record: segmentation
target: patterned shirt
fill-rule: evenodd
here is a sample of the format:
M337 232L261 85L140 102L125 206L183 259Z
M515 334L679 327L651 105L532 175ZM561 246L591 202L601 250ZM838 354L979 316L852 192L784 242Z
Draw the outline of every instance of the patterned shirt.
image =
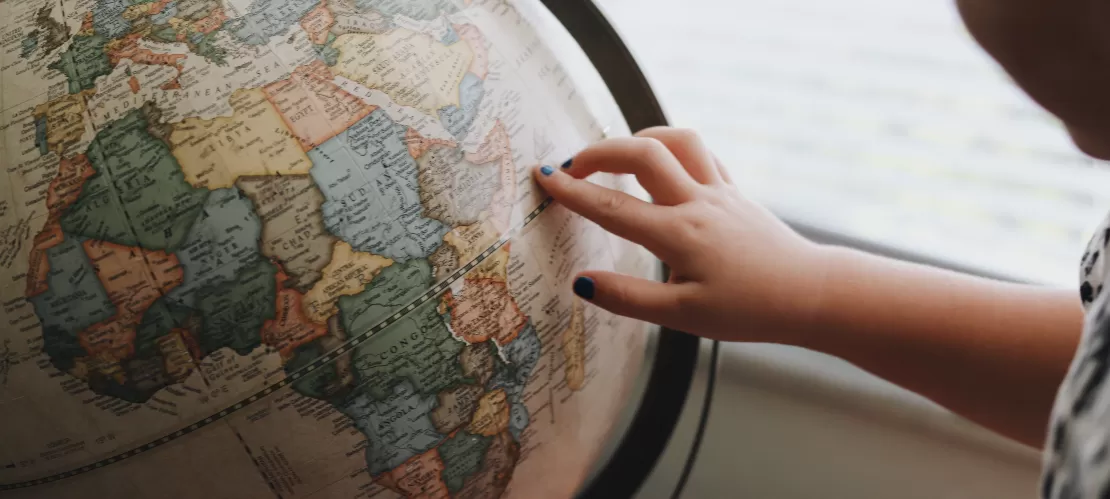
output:
M1081 277L1080 294L1086 313L1084 329L1078 350L1067 375L1057 395L1053 410L1044 460L1041 496L1046 499L1110 498L1110 460L1108 456L1108 443L1110 439L1110 383L1105 383L1110 365L1110 293L1102 293L1110 268L1106 263L1110 246L1110 218L1106 219L1096 232L1082 258L1080 272Z

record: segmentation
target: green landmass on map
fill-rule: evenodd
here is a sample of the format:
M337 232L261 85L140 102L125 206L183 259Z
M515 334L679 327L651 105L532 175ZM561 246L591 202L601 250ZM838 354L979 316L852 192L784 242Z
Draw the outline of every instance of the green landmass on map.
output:
M152 250L162 249L172 251L180 245L200 211L209 191L188 184L179 165L166 144L149 133L147 120L142 110L134 110L101 129L90 145L87 155L96 172L86 183L78 199L61 218L62 229L69 233L129 246L138 246Z
M104 49L109 40L105 37L95 33L90 35L77 35L72 37L72 42L68 50L60 54L60 59L47 67L67 75L69 93L77 93L83 90L94 88L96 78L109 74L112 70L109 58Z

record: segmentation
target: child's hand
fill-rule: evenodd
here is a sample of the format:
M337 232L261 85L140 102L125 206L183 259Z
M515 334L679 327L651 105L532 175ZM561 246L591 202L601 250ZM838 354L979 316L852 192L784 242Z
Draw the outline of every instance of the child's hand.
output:
M695 334L726 340L763 341L789 341L783 335L806 328L820 302L824 266L821 248L801 237L761 206L743 197L731 182L726 171L693 131L661 127L642 131L635 137L604 140L586 149L561 168L546 166L536 171L539 184L558 202L623 238L642 245L670 266L672 272L669 283L654 282L609 272L585 271L574 282L575 293L607 310ZM634 175L656 204L582 180L597 171Z

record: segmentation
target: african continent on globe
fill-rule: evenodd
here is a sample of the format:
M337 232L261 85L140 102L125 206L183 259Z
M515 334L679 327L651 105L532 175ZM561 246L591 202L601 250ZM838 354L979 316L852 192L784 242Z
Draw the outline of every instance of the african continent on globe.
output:
M567 284L576 272L590 267L652 277L657 264L645 251L546 201L529 176L535 164L556 164L624 124L608 122L550 41L550 14L532 0L9 0L0 2L0 126L0 306L0 497L332 498L569 497L582 485L604 450L644 362L649 326L610 314L576 300ZM597 182L633 190L627 179L604 177Z

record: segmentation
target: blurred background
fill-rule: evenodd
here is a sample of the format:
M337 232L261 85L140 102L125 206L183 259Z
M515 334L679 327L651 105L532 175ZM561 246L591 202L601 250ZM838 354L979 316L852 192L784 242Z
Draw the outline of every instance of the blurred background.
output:
M940 265L1015 280L1070 287L1078 284L1078 261L1093 230L1110 208L1110 168L1080 155L1057 123L1021 93L966 33L951 0L596 0L637 58L674 125L698 129L729 168L739 188L790 221L893 254L910 255ZM826 498L1038 498L1040 452L1003 439L921 398L835 358L782 346L724 344L705 435L681 497ZM640 493L640 498L669 498L693 439L702 398L693 396L670 450ZM695 385L705 387L708 369L702 370Z
M1021 93L964 31L952 0L682 0L598 0L643 67L673 124L698 129L731 170L740 188L789 219L997 275L1064 286L1078 285L1077 263L1091 231L1110 207L1110 171L1081 156L1056 122Z

